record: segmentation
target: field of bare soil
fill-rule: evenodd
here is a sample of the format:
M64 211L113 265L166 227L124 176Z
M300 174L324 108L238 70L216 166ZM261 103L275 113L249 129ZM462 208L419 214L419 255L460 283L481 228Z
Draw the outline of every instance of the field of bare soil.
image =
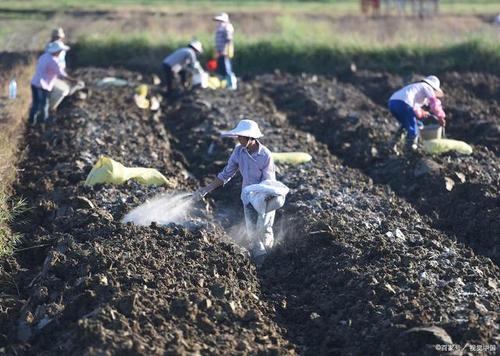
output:
M86 100L70 99L61 109L54 125L28 127L25 136L27 149L20 164L21 171L15 193L26 198L30 207L14 228L26 237L16 253L0 263L0 352L8 354L257 354L384 354L437 355L436 345L498 345L500 200L499 195L499 77L477 73L446 73L443 78L449 122L448 135L472 143L475 152L470 156L451 154L435 157L417 155L405 158L389 154L386 141L397 128L384 105L389 92L403 83L403 78L390 74L363 71L339 78L311 75L268 74L242 81L236 92L191 90L176 98L162 100L160 113L136 108L132 99L135 86L99 87L94 84L103 77L116 76L136 83L147 82L154 93L162 94L145 74L116 69L79 68L77 74L88 83L90 94ZM195 206L189 224L141 227L120 223L125 213L159 193L194 190L223 167L235 143L220 137L219 131L233 127L243 116L257 121L266 135L261 141L273 151L306 151L314 157L311 162L297 166L278 164L278 179L292 189L274 224L279 244L258 270L237 242L242 235L237 228L242 218L238 178ZM131 181L121 186L101 185L90 188L82 185L94 162L104 153L128 166L157 167L169 180L169 186L147 188ZM452 190L446 189L445 179L454 181Z

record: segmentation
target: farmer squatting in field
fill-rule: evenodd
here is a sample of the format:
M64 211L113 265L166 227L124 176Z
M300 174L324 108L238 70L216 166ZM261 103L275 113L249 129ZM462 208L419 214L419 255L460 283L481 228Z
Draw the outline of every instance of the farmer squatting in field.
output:
M163 66L168 95L172 94L175 80L179 78L182 85L185 86L186 84L188 71L193 70L195 66L198 63L197 56L203 52L202 44L198 41L191 41L188 46L178 49L174 52L166 57L163 62Z
M257 123L251 120L241 120L235 128L226 132L222 132L222 135L228 137L237 137L239 143L234 149L225 167L210 184L199 189L195 194L200 197L204 196L219 187L228 183L238 170L242 176L242 189L251 185L259 184L265 181L276 181L274 162L269 149L259 142L259 138L263 137ZM273 223L274 225L275 210L263 213L257 212L252 205L244 203L244 213L247 231L247 235L250 239L251 256L258 265L262 262L274 244ZM267 203L274 197L270 195L265 198Z
M389 109L393 115L401 125L393 141L394 146L396 146L405 130L407 134L405 151L414 151L418 149L419 127L419 121L429 117L431 114L423 109L424 105L429 105L430 111L434 114L441 126L446 126L445 113L442 108L440 99L444 94L440 87L440 80L435 76L428 76L419 82L410 84L395 92L390 98L388 104Z

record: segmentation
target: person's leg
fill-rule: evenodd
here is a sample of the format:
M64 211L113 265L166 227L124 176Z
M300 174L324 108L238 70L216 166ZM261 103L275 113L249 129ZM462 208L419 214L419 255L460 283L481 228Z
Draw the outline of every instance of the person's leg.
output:
M247 234L250 244L250 251L253 258L264 255L266 254L266 250L264 245L260 238L257 236L259 232L257 224L258 223L259 215L255 210L251 204L244 205L244 212Z
M40 89L40 103L41 109L43 116L43 122L47 122L50 120L49 117L50 102L49 98L50 96L50 92L46 90L42 89Z
M168 93L171 93L173 89L173 74L172 69L170 66L170 65L164 63L163 66L165 81Z
M257 230L260 238L262 242L265 247L267 252L271 252L270 251L274 245L274 236L273 227L275 216L275 210L272 211L265 214L259 214L257 225Z
M232 66L231 59L228 57L224 57L224 62L226 74L227 87L230 89L236 89L236 78L232 70Z
M38 88L33 85L31 85L32 99L32 105L29 114L29 123L32 124L36 124L36 118L38 113L39 107L39 103Z
M227 74L226 67L225 58L226 57L222 55L217 58L217 73L221 78L225 78Z
M188 86L188 74L186 70L182 70L179 72L180 82L181 84L184 89L186 89Z

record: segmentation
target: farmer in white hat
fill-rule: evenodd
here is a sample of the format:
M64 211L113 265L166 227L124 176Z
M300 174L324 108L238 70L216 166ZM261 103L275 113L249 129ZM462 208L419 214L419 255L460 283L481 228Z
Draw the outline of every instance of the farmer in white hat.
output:
M58 77L55 82L53 89L50 96L50 109L56 110L57 108L64 99L66 97L85 87L85 83L82 81L78 81L77 85L72 87L65 81L61 78ZM63 29L60 27L55 29L51 32L51 36L50 41L46 46L45 51L47 51L49 45L53 42L58 42L63 48L67 47L64 42L65 38L65 34ZM59 66L67 72L66 57L66 50L61 50L57 58L58 63L59 61Z
M64 42L65 38L65 34L63 29L61 27L54 29L51 33L50 41L47 45L45 49L47 51L49 45L53 42L58 42L63 46L65 46ZM57 58L57 59L60 63L60 66L64 69L66 69L66 50L62 50L59 54Z
M432 113L440 124L444 127L446 123L445 118L446 116L442 108L440 99L444 94L440 87L440 80L435 76L431 75L418 82L407 85L393 94L390 98L388 104L389 109L393 115L399 122L401 126L396 135L393 142L396 146L405 130L407 134L406 151L416 151L418 147L419 127L417 120L422 120L430 116L429 112L422 108L428 105Z
M42 114L42 122L49 122L49 96L54 87L55 82L59 76L60 77L73 83L77 83L77 80L68 75L65 70L61 65L58 59L61 52L69 50L69 47L58 41L49 43L49 44L46 48L46 52L39 57L34 75L31 81L32 96L33 100L29 116L29 123L36 124L39 114Z
M222 136L227 137L236 137L239 143L234 149L225 167L217 176L213 182L195 192L195 196L202 197L217 188L225 184L239 171L242 177L242 189L250 185L258 184L267 180L276 181L274 162L272 158L270 150L257 140L263 136L256 121L245 119L240 121L236 127L229 131L221 132ZM247 232L250 239L251 247L251 253L254 260L259 263L264 259L267 253L273 247L274 241L273 229L275 210L262 214L257 213L250 204L244 206L244 210Z
M217 72L221 77L227 81L227 87L230 89L236 89L236 78L232 70L232 65L231 60L234 55L234 44L233 40L234 36L234 28L230 21L227 13L221 13L212 19L217 22L217 25L215 35L215 45L217 60Z
M182 84L182 85L186 86L187 72L193 69L197 62L197 56L203 52L202 43L199 41L193 40L185 47L178 49L174 52L166 57L163 62L163 66L168 93L171 94L173 90L174 80L179 76Z

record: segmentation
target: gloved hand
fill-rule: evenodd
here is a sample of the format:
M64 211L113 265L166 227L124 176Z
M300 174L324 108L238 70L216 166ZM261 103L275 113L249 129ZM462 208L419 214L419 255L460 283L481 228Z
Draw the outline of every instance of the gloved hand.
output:
M200 200L204 198L209 192L207 188L208 187L203 187L201 188L200 188L194 192L193 193L193 199L196 200Z

